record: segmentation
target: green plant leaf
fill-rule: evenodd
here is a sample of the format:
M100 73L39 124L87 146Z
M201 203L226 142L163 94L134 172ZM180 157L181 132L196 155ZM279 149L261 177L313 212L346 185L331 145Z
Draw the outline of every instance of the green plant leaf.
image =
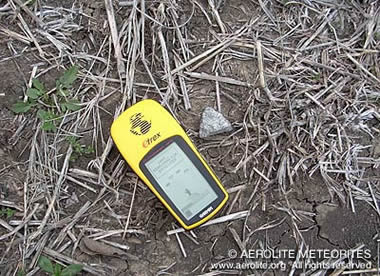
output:
M78 142L79 143L76 143L72 145L74 152L78 153L78 154L82 155L83 151L83 149L82 145Z
M24 113L30 110L32 106L32 104L28 102L18 102L14 104L13 104L11 108L10 109L15 113Z
M43 270L49 273L54 273L54 268L52 262L47 257L43 256L42 255L39 259L38 264L42 270Z
M83 266L78 264L71 264L62 271L61 276L74 276L80 272L82 270Z
M25 276L26 274L25 270L23 268L19 268L21 269L17 272L17 276Z
M78 70L79 70L77 66L73 65L75 66L72 66L65 71L62 77L60 77L59 81L61 85L67 88L71 86L76 79L77 77Z
M61 276L62 268L62 266L58 263L56 263L54 267L54 276Z
M78 139L77 137L73 136L68 136L66 139L71 145L76 143Z
M42 109L41 109L37 111L37 117L38 117L42 120L47 120L51 119L49 114L51 113Z
M41 95L43 94L37 89L33 88L29 88L27 91L27 93L26 93L28 97L32 99L36 99L39 98L40 94Z
M44 95L45 89L43 83L42 84L39 80L35 78L35 79L32 80L33 87L40 91L42 95L43 93Z
M57 128L53 122L51 121L46 121L42 124L41 128L46 131L55 131Z
M70 92L68 89L62 88L62 86L59 86L58 90L58 94L63 97L65 97L69 96Z
M10 208L5 208L7 209L0 209L0 217L2 216L6 216L7 219L11 218L16 212L16 211Z
M45 120L56 120L60 117L58 115L54 113L54 111L47 110L49 111L47 111L43 109L39 109L41 110L38 110L37 115L40 119Z
M61 103L60 106L60 108L63 113L66 112L67 108L66 105Z
M11 218L16 212L15 210L8 208L7 207L6 212L7 219Z
M56 80L55 83L56 83L56 87L57 91L59 91L61 84L59 80Z
M80 102L78 100L74 99L70 99L63 103L61 103L61 108L63 107L68 110L72 111L76 111L80 109L81 109L80 104Z
M95 152L93 147L90 145L91 146L87 146L84 151L85 154L91 154Z

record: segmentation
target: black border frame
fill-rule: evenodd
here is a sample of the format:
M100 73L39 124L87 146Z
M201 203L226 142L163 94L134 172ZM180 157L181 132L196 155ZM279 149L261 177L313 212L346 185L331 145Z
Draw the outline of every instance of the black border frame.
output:
M187 226L193 225L208 216L207 215L213 211L222 203L226 196L218 184L201 161L190 147L181 136L176 135L166 139L153 147L143 158L140 162L139 166L141 170L156 190L160 195L168 204ZM171 144L171 143L175 143L181 148L188 158L192 161L195 166L206 180L217 195L217 198L196 214L189 220L186 219L172 201L165 193L158 183L149 171L145 165L145 163L155 156L165 148ZM199 215L210 207L214 207L208 214L201 218L200 219Z

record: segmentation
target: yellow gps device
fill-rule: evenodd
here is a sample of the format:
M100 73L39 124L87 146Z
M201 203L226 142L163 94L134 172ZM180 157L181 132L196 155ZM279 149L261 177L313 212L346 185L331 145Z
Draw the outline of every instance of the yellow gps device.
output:
M127 109L114 121L111 127L111 135L117 147L124 158L133 170L146 184L181 225L185 229L191 229L198 226L208 220L218 212L226 202L228 198L228 194L218 179L197 150L183 129L167 110L156 101L147 99L140 101Z

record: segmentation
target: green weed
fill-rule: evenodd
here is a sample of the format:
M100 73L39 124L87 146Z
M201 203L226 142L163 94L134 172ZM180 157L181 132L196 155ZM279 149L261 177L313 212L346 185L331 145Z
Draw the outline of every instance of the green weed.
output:
M52 276L74 276L76 275L82 270L83 266L78 264L72 264L63 269L61 265L57 263L53 264L50 259L46 258L48 257L41 256L38 262L39 267L43 270L48 273Z
M62 117L66 111L76 111L80 109L80 102L75 98L71 96L71 91L72 85L77 78L78 73L78 69L76 66L72 66L64 72L64 73L56 82L56 89L55 93L48 93L43 83L42 83L37 79L32 79L32 87L27 89L26 94L28 98L27 101L20 101L14 104L10 109L15 113L26 113L30 111L33 112L37 111L37 117L41 120L42 124L41 128L46 131L55 131Z
M21 268L21 269L17 271L17 276L25 276L26 274L25 270L23 269L25 268Z
M1 209L0 210L0 217L7 217L5 218L10 219L16 212L16 211L10 208L3 208Z
M73 136L70 136L66 138L70 145L72 146L73 152L71 156L71 161L75 161L77 158L81 156L90 154L94 152L94 148L91 146L87 146L80 143L77 137Z

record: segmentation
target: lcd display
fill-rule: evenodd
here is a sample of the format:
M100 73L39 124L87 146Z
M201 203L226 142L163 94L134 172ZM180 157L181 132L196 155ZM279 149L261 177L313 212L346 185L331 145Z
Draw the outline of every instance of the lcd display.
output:
M185 218L189 220L210 204L217 198L217 194L208 183L207 181L196 167L179 146L174 142L173 142L144 164L155 179L162 189L177 207Z

